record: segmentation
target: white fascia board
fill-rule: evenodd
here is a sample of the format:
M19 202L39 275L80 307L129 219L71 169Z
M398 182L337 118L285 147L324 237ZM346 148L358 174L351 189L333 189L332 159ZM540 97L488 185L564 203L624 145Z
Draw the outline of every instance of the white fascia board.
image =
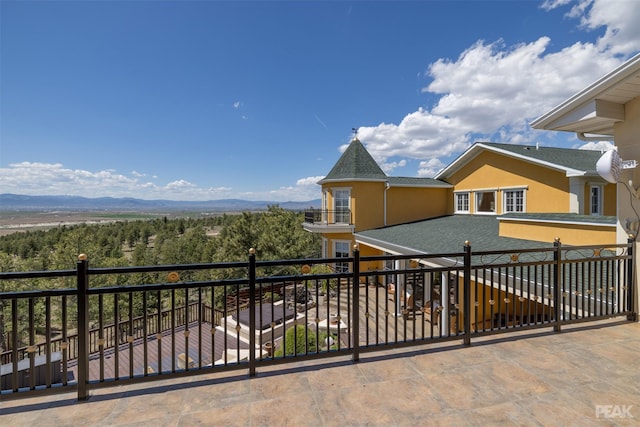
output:
M481 143L477 143L473 145L466 151L459 156L452 162L434 176L434 179L442 179L443 176L447 176L455 172L461 168L470 161L482 152L482 150L490 149L491 148Z
M351 178L329 179L324 179L323 177L323 179L317 182L317 184L335 183L346 182L381 182L383 183L387 181L387 179L371 179L355 178Z
M600 222L584 222L580 221L560 220L550 220L530 218L514 218L498 217L498 221L507 221L528 222L545 223L556 224L579 225L583 225L599 227L616 227L618 224L607 224Z
M358 234L354 234L356 243L361 243L365 245L393 255L425 255L425 251L418 251L414 249L405 247L376 239L364 236ZM420 263L436 267L449 266L454 266L460 264L459 260L440 257L441 258L430 258L427 263L423 260L419 260Z
M424 252L420 251L410 248L399 245L392 244L388 242L373 238L365 236L355 233L354 236L356 243L362 243L373 248L395 255L414 255L423 254Z
M582 176L586 174L586 171L569 168L549 162L539 160L522 154L518 154L511 151L505 150L480 143L476 143L473 148L469 150L459 157L447 167L433 178L438 179L443 175L453 174L463 166L478 155L480 154L479 149L491 151L499 154L531 163L543 166L548 168L565 172L569 176ZM474 153L472 157L471 154L472 150ZM478 150L474 148L478 146Z
M573 109L555 119L550 121L545 125L545 129L552 130L563 130L572 131L579 124L584 124L591 123L595 126L603 119L615 122L624 121L625 115L624 105L614 103L602 100L595 99L589 101L584 104Z
M633 58L599 79L584 89L541 116L530 123L530 126L535 129L549 130L549 125L559 119L564 115L569 113L581 105L598 98L602 94L611 89L635 73L640 69L640 53L633 57Z

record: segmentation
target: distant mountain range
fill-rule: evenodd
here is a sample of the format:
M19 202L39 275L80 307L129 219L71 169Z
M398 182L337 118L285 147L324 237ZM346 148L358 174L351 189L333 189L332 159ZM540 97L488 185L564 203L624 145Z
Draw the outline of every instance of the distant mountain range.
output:
M308 208L319 208L321 204L320 199L301 202L252 201L237 199L225 199L205 201L146 200L133 198L114 198L110 197L90 198L75 196L34 196L3 193L0 197L0 210L10 211L21 210L55 210L78 211L150 211L185 210L234 212L243 211L254 211L267 209L271 205L277 205L285 209L296 210L302 210Z

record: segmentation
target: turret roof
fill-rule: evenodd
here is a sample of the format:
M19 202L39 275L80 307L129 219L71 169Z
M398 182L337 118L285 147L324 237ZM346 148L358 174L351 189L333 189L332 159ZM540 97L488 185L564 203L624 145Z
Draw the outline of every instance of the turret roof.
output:
M318 182L320 184L333 181L363 180L378 181L387 181L387 176L358 139L354 138L326 177Z

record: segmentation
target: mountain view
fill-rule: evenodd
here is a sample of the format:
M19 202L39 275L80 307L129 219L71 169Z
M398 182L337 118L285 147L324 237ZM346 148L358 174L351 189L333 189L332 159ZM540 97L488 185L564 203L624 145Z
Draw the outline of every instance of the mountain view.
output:
M108 197L90 198L75 196L54 195L50 196L34 196L5 193L0 195L0 210L6 211L27 210L52 210L97 211L122 211L191 210L230 212L230 211L263 210L272 205L277 205L285 209L294 210L300 210L308 208L319 208L321 204L320 199L298 202L253 201L238 199L226 199L203 201L148 200L133 198L116 198Z

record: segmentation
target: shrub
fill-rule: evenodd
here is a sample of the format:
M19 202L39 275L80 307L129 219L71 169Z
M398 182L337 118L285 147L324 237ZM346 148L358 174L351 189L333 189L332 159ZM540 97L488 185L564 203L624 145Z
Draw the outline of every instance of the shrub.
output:
M302 325L299 325L289 328L285 333L284 341L285 345L284 350L281 346L276 352L275 357L286 355L296 355L305 354L307 351L312 352L316 352L316 337L314 331Z

